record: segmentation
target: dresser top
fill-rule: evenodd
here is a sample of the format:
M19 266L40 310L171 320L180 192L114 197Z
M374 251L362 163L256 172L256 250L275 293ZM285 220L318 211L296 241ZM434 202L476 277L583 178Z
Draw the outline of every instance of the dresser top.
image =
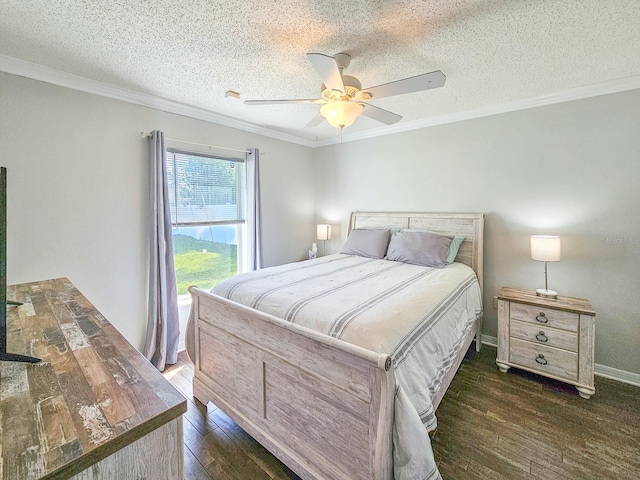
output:
M41 478L60 479L72 476L186 412L186 400L95 308L67 278L9 286L6 298L23 302L23 306L7 308L8 352L35 356L43 359L38 365L0 361L0 479Z
M586 315L596 316L596 314L588 300L576 297L560 296L554 299L537 296L535 291L506 287L502 287L497 297L498 299L512 301L530 305L543 306L560 310Z

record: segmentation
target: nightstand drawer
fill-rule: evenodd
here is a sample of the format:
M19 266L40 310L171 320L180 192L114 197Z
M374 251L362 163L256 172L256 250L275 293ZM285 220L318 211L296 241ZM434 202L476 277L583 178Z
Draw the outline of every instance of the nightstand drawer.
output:
M543 306L534 306L512 302L510 303L510 320L517 320L542 326L556 328L573 332L577 332L579 323L579 314L557 310Z
M536 344L516 338L512 338L510 342L509 361L513 364L522 366L539 372L545 375L551 375L556 377L573 381L577 381L578 365L578 355L576 353Z
M574 352L578 352L578 334L573 332L548 327L542 324L536 325L516 320L512 320L510 326L510 336L529 341L536 344L568 350Z

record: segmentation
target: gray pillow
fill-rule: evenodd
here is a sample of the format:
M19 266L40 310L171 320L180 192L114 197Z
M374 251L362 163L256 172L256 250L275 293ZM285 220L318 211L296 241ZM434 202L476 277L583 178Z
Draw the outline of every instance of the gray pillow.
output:
M407 232L403 231L393 235L389 244L387 252L387 260L403 262L409 264L425 266L429 267L442 268L446 266L445 260L447 256L447 251L454 237L426 232Z
M452 242L448 248L447 255L445 261L446 264L450 264L454 262L460 247L464 241L466 237L463 235L458 235L456 234L453 238ZM436 233L428 230L422 229L402 229L401 232L421 232ZM437 235L443 235L442 233Z
M380 259L384 257L389 243L389 229L353 229L339 253Z

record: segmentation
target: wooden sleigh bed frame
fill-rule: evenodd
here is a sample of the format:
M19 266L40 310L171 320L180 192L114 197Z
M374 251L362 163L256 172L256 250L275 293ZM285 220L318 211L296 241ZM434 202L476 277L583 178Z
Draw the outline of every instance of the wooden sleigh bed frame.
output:
M260 443L304 479L393 480L392 438L395 386L394 369L389 355L373 352L247 307L191 286L192 314L187 332L187 350L195 365L193 385L194 397L204 404L212 401ZM353 212L348 229L378 227L427 229L442 234L462 234L466 237L455 260L470 266L476 273L482 290L484 214L464 214ZM465 340L464 345L446 376L433 403L436 409L474 338L479 351L482 322L480 318Z

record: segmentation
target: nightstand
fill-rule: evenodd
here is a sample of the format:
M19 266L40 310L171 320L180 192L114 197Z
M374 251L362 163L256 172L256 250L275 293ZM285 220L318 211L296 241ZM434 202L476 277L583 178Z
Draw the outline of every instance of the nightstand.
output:
M544 298L536 295L535 291L523 290L503 287L498 296L498 353L496 362L501 372L507 372L510 367L515 367L574 385L582 398L588 398L595 393L594 382L594 359L595 313L589 301L585 299L559 296L555 299Z

